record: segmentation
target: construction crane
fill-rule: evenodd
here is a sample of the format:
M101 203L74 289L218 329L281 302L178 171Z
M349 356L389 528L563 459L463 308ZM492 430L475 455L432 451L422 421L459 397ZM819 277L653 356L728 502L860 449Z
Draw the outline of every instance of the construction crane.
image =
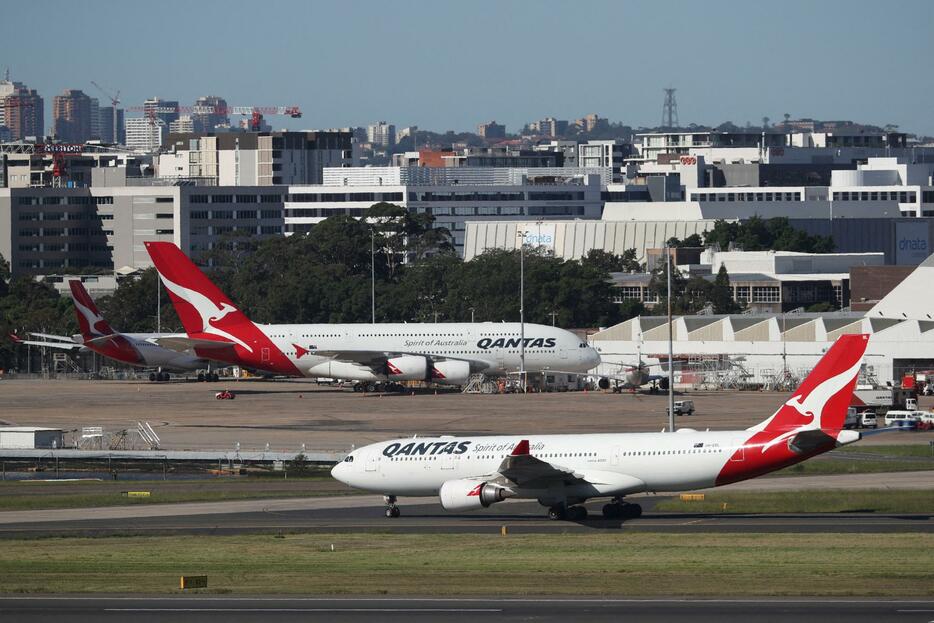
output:
M121 92L118 90L115 95L106 90L93 80L90 82L111 101L113 130L112 139L114 144L118 144L119 140L117 107L120 102L119 97Z
M251 116L250 130L259 130L264 115L282 115L294 118L302 118L302 113L299 106L207 106L135 106L127 107L126 110L132 112L144 112L154 125L157 114L213 114L226 116L233 115Z

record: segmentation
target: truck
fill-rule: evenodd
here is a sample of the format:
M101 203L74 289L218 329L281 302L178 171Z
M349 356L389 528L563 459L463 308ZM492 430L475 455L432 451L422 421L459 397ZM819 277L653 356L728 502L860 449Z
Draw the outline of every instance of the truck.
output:
M891 409L904 409L913 410L917 408L917 396L915 390L898 387L881 387L865 385L858 385L854 390L850 405L860 410L872 410L878 413L883 413Z

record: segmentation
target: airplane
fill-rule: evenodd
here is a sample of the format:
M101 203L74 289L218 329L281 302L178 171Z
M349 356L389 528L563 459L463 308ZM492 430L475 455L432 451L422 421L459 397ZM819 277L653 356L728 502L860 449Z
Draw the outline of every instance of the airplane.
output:
M700 432L685 428L676 432L552 435L440 437L394 439L356 448L331 470L332 477L352 487L385 495L387 517L399 517L398 496L439 497L444 510L457 512L482 509L509 498L532 499L547 507L549 519L583 520L588 515L583 503L592 498L610 498L602 510L605 518L633 518L642 515L641 505L625 502L626 495L644 492L681 491L725 485L766 474L861 439L861 433L843 427L869 335L857 334L840 336L787 401L769 418L746 430Z
M186 371L210 369L210 363L204 359L187 353L161 347L155 342L168 334L121 333L114 331L103 317L80 280L69 280L69 286L81 334L72 336L63 336L41 333L30 333L31 336L42 338L46 341L32 340L23 340L14 334L9 335L14 342L22 344L72 350L88 349L107 358L137 367L156 369L148 375L151 381L161 381L170 380L167 370ZM199 373L198 380L217 380L217 374L209 371L206 375Z
M603 390L612 389L615 394L625 389L634 391L644 385L652 383L651 391L657 391L658 387L664 390L668 388L668 374L651 374L649 370L651 366L644 363L640 353L636 364L611 363L610 365L615 365L626 372L622 374L600 374L596 385Z
M187 338L168 338L157 340L163 346L192 349L202 357L288 376L344 379L358 382L358 388L378 389L406 379L449 385L464 385L474 372L501 377L520 368L520 323L397 323L373 324L255 324L172 242L145 242L146 246L187 334ZM598 352L572 333L555 327L525 323L525 370L582 373L600 364Z

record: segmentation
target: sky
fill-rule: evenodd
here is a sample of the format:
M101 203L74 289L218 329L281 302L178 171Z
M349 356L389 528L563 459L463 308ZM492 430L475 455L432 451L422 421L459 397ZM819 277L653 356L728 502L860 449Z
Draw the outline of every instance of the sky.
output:
M199 95L221 95L231 105L300 105L304 119L269 118L274 128L308 129L359 126L381 120L438 131L472 131L481 122L496 120L515 133L527 122L548 116L573 120L591 112L636 127L661 124L664 87L676 88L680 124L761 123L763 116L779 122L787 112L792 118L843 119L880 125L894 123L904 131L934 136L934 83L929 76L934 50L934 1L914 0L882 2L827 0L760 2L746 0L660 1L549 0L385 1L226 0L86 1L37 0L5 4L1 26L0 71L9 66L12 78L38 90L46 102L46 125L51 125L51 98L66 88L78 88L107 104L91 80L120 95L123 105L138 105L153 95L190 105Z

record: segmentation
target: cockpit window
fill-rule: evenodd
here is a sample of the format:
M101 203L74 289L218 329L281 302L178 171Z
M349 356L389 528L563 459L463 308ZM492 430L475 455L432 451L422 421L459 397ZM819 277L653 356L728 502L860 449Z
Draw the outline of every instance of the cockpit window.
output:
M347 455L349 456L345 457L344 462L346 462L350 463L354 461L354 457L351 455Z

